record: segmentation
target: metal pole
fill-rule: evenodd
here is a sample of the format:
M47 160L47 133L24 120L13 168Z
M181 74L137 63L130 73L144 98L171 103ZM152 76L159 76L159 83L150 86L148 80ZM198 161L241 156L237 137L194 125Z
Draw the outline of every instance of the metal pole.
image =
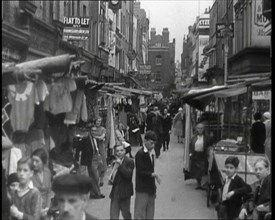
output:
M228 71L228 38L227 34L225 38L224 53L224 60L225 58L224 63L224 85L227 85Z

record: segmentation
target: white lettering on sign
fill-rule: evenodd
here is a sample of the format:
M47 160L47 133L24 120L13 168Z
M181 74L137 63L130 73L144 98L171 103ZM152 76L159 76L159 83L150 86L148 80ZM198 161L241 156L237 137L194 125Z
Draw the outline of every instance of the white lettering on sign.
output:
M199 22L199 26L209 26L210 22L209 19L200 19Z
M87 27L89 26L89 22L90 18L78 17L64 17L64 22L65 26L70 27Z
M269 90L265 91L253 91L252 95L252 99L257 100L267 100L271 99L271 91Z

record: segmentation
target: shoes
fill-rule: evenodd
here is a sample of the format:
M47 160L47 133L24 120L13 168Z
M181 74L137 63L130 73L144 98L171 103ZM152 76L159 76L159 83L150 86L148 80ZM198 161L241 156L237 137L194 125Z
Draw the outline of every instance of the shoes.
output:
M90 199L100 199L105 198L105 195L101 194L97 196L91 195L90 194Z

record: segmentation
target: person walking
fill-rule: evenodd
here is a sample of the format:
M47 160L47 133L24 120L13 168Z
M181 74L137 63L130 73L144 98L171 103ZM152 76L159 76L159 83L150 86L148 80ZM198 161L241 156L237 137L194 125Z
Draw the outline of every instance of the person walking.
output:
M116 159L113 163L113 167L109 179L109 184L113 186L110 195L111 202L110 209L110 219L119 219L120 210L124 219L132 219L130 208L131 197L133 194L133 187L132 178L134 167L134 161L126 156L126 151L123 145L116 145L114 149L116 155Z
M265 125L261 120L262 120L262 114L258 112L254 114L254 118L255 122L252 124L251 131L251 150L255 153L265 153L265 148L264 143L266 138L266 134Z
M53 182L52 189L55 194L55 199L57 208L60 212L58 219L63 220L77 220L75 219L84 220L92 220L99 219L85 212L85 208L89 199L89 193L92 186L90 178L86 176L78 174L66 174L57 177Z
M91 182L92 186L90 194L90 198L94 198L98 199L106 197L101 193L101 191L99 186L98 169L98 160L99 155L98 154L99 149L98 151L96 140L91 136L87 130L85 131L78 131L78 135L76 137L74 141L73 146L76 150L75 153L75 162L77 166L77 167L82 166L87 168L90 179L91 177Z
M95 122L96 125L94 130L92 132L93 137L96 139L98 147L102 162L102 164L100 164L99 176L100 186L103 186L103 180L105 173L107 169L107 152L105 144L106 134L106 129L101 125L102 123L102 118L98 117Z
M157 140L155 144L155 149L156 159L159 158L161 149L163 142L163 135L164 131L163 124L163 118L159 111L158 107L157 107L153 109L155 109L155 117L152 123L152 128L151 126L152 131L154 131L157 136Z
M166 108L164 108L163 113L163 151L168 151L169 147L170 137L172 124L172 120L169 114L168 113L168 109Z
M206 169L207 161L207 152L208 148L210 145L210 138L205 134L204 129L204 124L200 123L198 123L196 127L196 132L192 138L191 137L190 146L190 152L191 172L191 176L197 180L197 185L196 189L198 190L199 189L204 190L204 188L202 188L201 181Z
M175 116L173 120L173 128L175 129L174 131L174 135L177 136L178 140L178 143L183 143L183 137L185 136L185 132L184 125L183 126L185 119L185 117L183 108L180 107L178 110L178 112Z
M157 140L156 134L152 131L147 131L145 134L144 146L137 152L135 156L136 178L136 193L134 209L134 219L154 219L155 207L156 189L156 185L155 180L159 185L161 182L160 175L155 172L154 146Z

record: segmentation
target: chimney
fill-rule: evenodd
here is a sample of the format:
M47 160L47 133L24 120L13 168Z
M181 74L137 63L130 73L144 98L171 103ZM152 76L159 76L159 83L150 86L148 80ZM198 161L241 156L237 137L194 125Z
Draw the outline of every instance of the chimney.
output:
M162 45L164 46L168 46L169 42L169 32L168 28L163 28L162 35Z
M151 45L155 45L156 37L156 28L151 28L150 35L151 42L150 40L151 44Z

